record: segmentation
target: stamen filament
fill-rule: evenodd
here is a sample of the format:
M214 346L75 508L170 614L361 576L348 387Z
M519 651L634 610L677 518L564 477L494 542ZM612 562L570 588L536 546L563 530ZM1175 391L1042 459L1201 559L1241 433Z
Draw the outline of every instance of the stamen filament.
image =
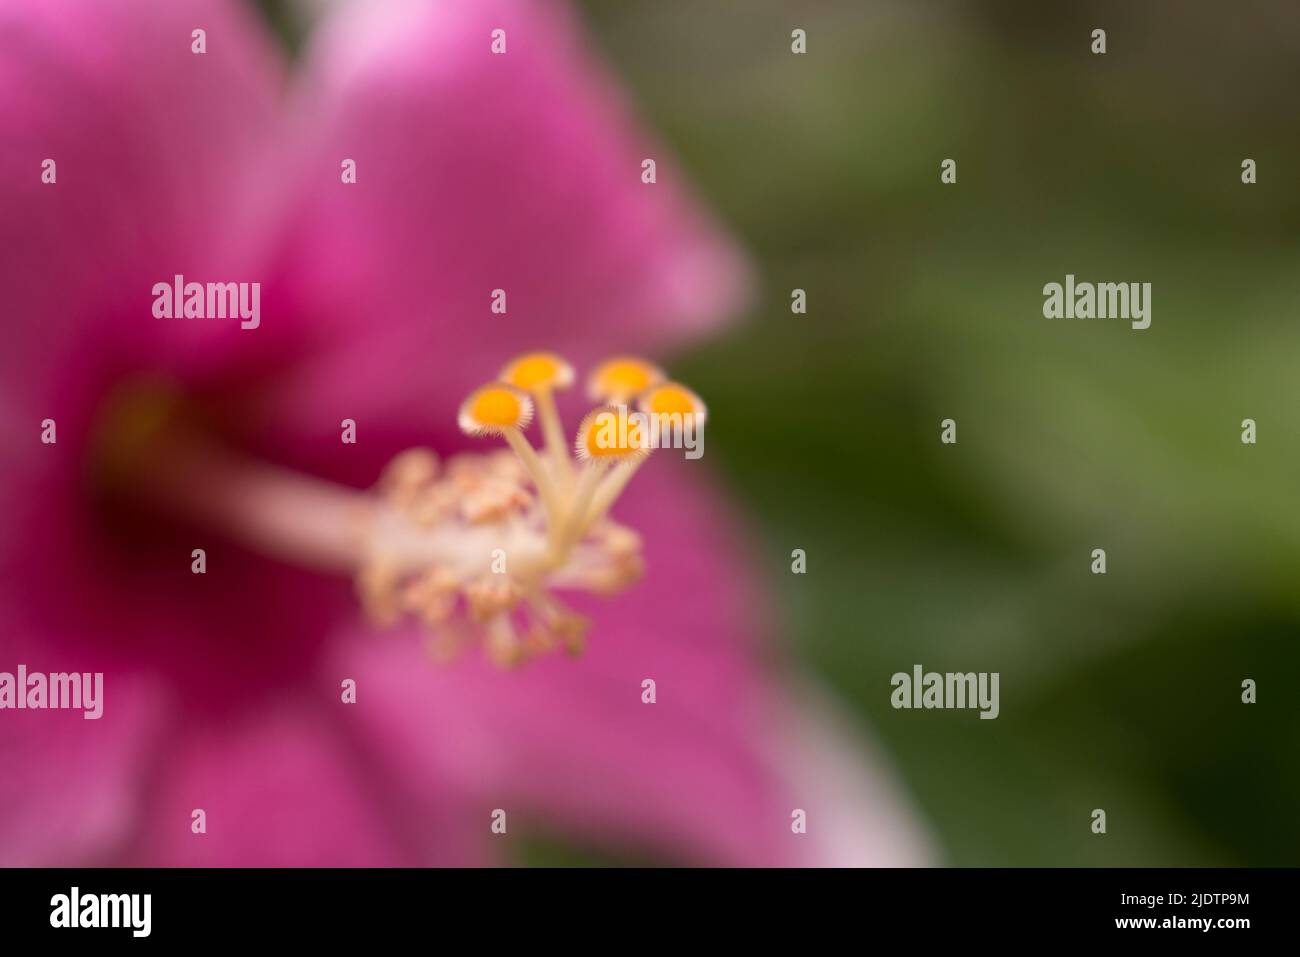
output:
M491 661L501 667L511 667L520 663L521 651L519 639L510 617L505 614L498 614L486 623L486 649Z
M593 496L590 506L582 520L578 537L594 524L604 517L640 467L649 456L645 455L635 457L629 460L618 463L600 483Z
M553 468L558 484L566 489L571 487L574 478L568 446L555 402L553 392L549 389L538 389L534 394L544 441L544 453Z
M579 475L575 489L569 503L569 509L559 535L553 540L552 549L554 556L563 556L572 545L577 541L585 527L582 519L590 504L601 477L608 471L608 463L601 460L592 459L587 461Z
M582 650L586 631L589 623L586 618L571 609L553 595L539 588L528 596L528 606L548 640L559 640L570 653L576 654Z
M549 522L554 523L559 519L560 514L556 491L549 472L531 445L518 429L508 429L503 432L504 437L521 462L524 468L537 487L542 499L543 505L547 512Z

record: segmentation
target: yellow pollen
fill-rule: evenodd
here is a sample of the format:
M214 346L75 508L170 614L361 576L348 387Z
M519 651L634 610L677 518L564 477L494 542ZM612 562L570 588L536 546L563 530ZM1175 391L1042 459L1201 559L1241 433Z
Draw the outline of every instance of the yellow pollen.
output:
M573 371L571 366L557 354L546 352L538 352L520 356L502 370L501 377L503 381L520 389L531 392L543 389L563 389L569 387L573 380Z
M631 357L621 357L608 360L597 367L591 375L588 385L590 397L597 400L614 401L625 401L658 384L665 379L663 372L647 361Z
M585 459L610 460L644 454L648 449L648 435L641 418L629 414L625 406L608 406L594 410L585 417L579 430L574 447L579 457Z
M472 414L476 420L485 424L503 427L515 426L521 417L523 406L519 398L512 393L502 389L489 389L479 394L472 405Z
M471 433L500 433L510 429L522 429L528 425L532 416L532 405L528 397L510 385L499 384L485 386L473 393L462 406L459 422L462 430Z
M693 392L677 383L667 383L649 391L640 398L639 406L642 411L655 416L663 416L704 414L705 410L704 404Z

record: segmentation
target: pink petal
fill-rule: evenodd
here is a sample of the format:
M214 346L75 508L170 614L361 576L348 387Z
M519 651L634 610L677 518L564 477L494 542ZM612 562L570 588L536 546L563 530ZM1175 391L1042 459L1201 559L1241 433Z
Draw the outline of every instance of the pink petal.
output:
M320 353L314 363L299 365L269 414L278 421L333 421L320 407L320 396L330 395L330 411L394 423L428 420L430 399L463 394L520 350L542 346L571 351L580 362L606 351L660 347L712 327L735 311L746 291L746 269L738 254L693 202L669 154L636 129L610 75L586 50L577 24L562 3L509 0L438 4L391 1L347 4L311 41L297 102L308 124L299 137L309 145L298 161L299 216L285 243L287 279L276 295L312 318L310 334ZM658 160L658 183L641 183L641 162L646 156ZM506 290L508 315L493 315L489 309L493 289ZM508 53L491 53L491 31L505 29ZM341 184L341 162L356 160L357 183Z
M77 710L6 710L0 713L0 849L0 866L82 866L103 863L127 840L136 817L136 787L156 740L164 700L157 686L136 676L109 671L102 678L102 717L88 720ZM97 663L56 650L59 644L37 636L14 615L4 614L0 626L0 670L16 676L18 665L26 665L29 674L93 671Z
M815 827L827 827L852 807L873 830L845 832L855 863L902 863L920 860L922 841L885 780L864 769L865 752L835 750L839 768L815 764L798 769L789 754L790 716L802 716L780 686L789 670L761 644L763 616L718 501L699 489L699 477L674 475L692 464L668 461L649 464L619 514L645 535L648 578L617 599L584 604L595 620L588 652L578 659L549 658L508 673L488 666L476 655L449 668L420 662L411 642L346 645L337 669L355 673L377 702L366 715L378 747L404 757L411 774L430 767L475 798L482 819L494 808L518 812L519 834L558 830L580 839L634 848L674 860L749 865L842 862L817 836L792 833L792 810L807 809ZM657 682L657 704L642 704L642 680ZM805 742L825 756L823 726Z
M806 812L807 828L803 862L823 866L848 867L881 866L895 867L932 865L937 858L931 834L914 817L886 762L877 754L865 731L823 690L806 681L795 681L779 715L774 715L774 739L769 750L774 771L787 783L801 809Z
M107 382L138 368L183 377L213 364L240 342L238 324L170 322L152 316L153 284L181 273L200 281L259 280L251 261L257 246L256 191L265 188L249 177L250 163L266 148L281 80L281 64L247 4L220 0L64 0L38 3L0 0L0 249L0 288L5 289L6 342L0 353L0 406L7 414L52 416L71 431ZM207 30L207 53L191 53L191 30ZM40 181L46 158L57 163L57 183Z
M335 698L333 703L268 702L264 709L245 712L235 723L225 726L203 725L178 738L160 766L159 780L142 812L144 831L130 856L131 862L159 866L377 866L447 864L464 865L477 861L475 843L447 820L445 806L432 802L408 807L391 791L382 772L371 765L367 754L350 744L348 707ZM206 812L206 834L192 831L194 809Z
M299 606L292 577L192 529L159 530L157 516L109 514L90 495L92 432L108 391L134 376L167 377L187 385L204 380L261 339L235 323L159 320L152 315L152 285L180 273L197 280L258 280L252 261L267 230L256 218L256 192L276 185L253 175L275 125L283 65L250 6L238 0L68 0L35 4L0 0L0 246L0 287L5 290L5 341L0 353L0 437L7 451L0 492L12 507L0 545L0 595L84 669L91 654L108 670L146 661L158 671L184 672L189 692L205 684L224 694L223 663L243 671L248 647L264 647L267 633L291 635L275 647L289 658L327 594L314 579ZM187 557L196 544L211 549L219 582L187 574ZM40 443L42 419L57 422L58 444ZM57 183L40 182L42 159L57 161ZM191 30L206 29L206 54L192 53ZM276 672L274 653L262 652L263 674ZM347 584L336 589L350 606Z

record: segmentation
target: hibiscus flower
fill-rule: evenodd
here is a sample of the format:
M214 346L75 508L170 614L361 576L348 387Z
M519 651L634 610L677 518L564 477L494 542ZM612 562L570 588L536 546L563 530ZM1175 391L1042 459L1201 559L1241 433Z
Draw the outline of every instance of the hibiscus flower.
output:
M0 670L104 673L103 718L52 710L0 711L0 864L319 865L466 864L509 859L512 842L543 834L672 861L718 864L918 863L925 843L861 740L847 736L770 644L751 566L760 563L699 463L659 454L594 475L570 527L581 466L539 441L547 474L566 475L568 512L550 513L534 471L473 444L456 426L504 434L536 410L545 429L582 408L581 388L553 396L506 361L529 350L553 350L584 370L608 354L661 353L709 330L742 305L748 277L742 258L690 198L667 154L635 129L606 72L583 47L575 18L550 2L390 2L343 5L319 25L293 71L246 7L216 0L64 0L38 4L1 0L0 14L0 237L6 313L0 375L5 530L0 545ZM482 592L456 559L479 547L472 530L508 515L548 542L548 582L578 590L571 607ZM178 275L201 282L260 282L261 322L156 317L152 289ZM480 404L462 402L486 381L514 375ZM532 632L499 624L526 606L536 618ZM656 159L656 182L641 181L644 158ZM426 555L427 569L393 561Z

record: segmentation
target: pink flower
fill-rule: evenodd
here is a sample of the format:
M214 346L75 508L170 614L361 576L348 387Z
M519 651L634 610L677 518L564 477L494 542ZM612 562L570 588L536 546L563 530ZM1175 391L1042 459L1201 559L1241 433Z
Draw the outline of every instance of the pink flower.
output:
M736 310L747 284L744 263L691 201L664 151L634 130L604 71L581 46L575 22L546 2L356 4L319 28L294 79L246 9L212 0L0 2L0 239L7 320L0 362L0 412L7 458L0 479L9 514L0 544L0 671L104 672L104 717L88 722L78 711L0 710L0 864L326 865L475 863L500 858L517 837L539 832L696 863L918 863L925 844L865 750L814 709L764 641L764 617L743 556L752 551L694 463L650 460L617 506L617 519L641 533L647 577L617 597L582 602L593 623L586 653L502 671L473 649L448 665L430 661L413 623L391 638L363 624L349 579L301 568L253 548L315 500L268 496L265 481L178 469L132 499L113 492L105 468L155 466L121 459L121 396L162 389L243 453L341 487L368 487L395 453L416 444L451 452L467 443L454 429L459 399L524 348L558 348L584 366L605 353L676 346ZM260 281L262 324L153 318L153 285L179 274L200 281ZM212 524L156 505L173 492L185 500L221 499L253 523ZM508 291L507 314L488 312L493 289ZM509 813L508 836L488 830L496 808ZM640 183L644 157L657 159L657 184ZM357 422L356 445L339 443L341 420ZM206 549L207 573L191 574L191 549ZM807 811L808 834L791 832L793 809ZM341 703L340 682L356 681L356 704ZM643 679L656 680L657 703L642 704ZM490 52L494 29L505 30L507 54ZM207 833L191 832L193 810L205 810ZM57 443L40 442L45 419L56 423ZM355 161L356 183L341 182L343 161Z

